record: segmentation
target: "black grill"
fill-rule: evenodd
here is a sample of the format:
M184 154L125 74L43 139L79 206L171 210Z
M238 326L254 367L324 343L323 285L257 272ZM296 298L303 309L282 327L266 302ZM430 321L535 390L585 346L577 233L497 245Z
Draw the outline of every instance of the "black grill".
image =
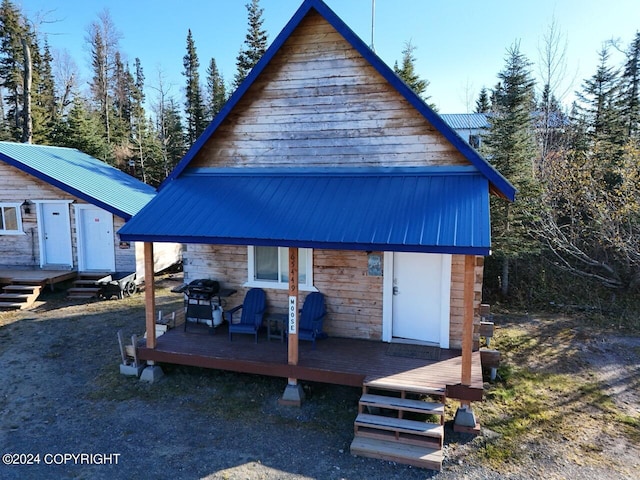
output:
M209 279L197 279L188 284L186 290L186 294L189 299L198 300L210 300L213 296L217 295L220 289L220 285L218 281Z

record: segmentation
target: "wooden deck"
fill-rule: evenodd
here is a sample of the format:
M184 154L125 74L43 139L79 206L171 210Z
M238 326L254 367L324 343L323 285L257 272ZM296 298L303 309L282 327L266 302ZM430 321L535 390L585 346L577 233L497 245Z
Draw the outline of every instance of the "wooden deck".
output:
M52 270L17 268L19 267L11 268L5 267L0 269L0 285L6 285L14 283L26 284L27 283L44 286L48 285L52 287L57 283L72 279L77 276L77 272L72 270Z
M229 341L225 324L219 327L212 336L204 325L190 325L186 333L180 325L157 338L157 345L155 349L146 348L142 342L138 349L138 357L144 360L201 367L311 381L361 387L366 381L380 384L391 383L408 391L419 391L423 389L446 389L447 396L464 400L477 401L482 399L483 384L479 351L474 353L472 362L472 383L470 388L460 388L461 364L460 351L442 350L438 361L388 355L389 343L332 337L318 341L314 351L310 342L299 342L299 362L297 366L287 365L287 344L273 339L269 342L263 333L256 345L252 335L234 335L233 342Z

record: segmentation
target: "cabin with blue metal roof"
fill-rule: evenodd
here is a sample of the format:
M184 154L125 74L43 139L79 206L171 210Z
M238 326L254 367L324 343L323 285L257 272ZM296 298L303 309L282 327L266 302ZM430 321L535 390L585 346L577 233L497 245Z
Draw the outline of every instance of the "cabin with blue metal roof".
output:
M153 363L166 362L287 377L282 403L300 403L303 395L299 382L307 380L361 386L363 390L352 453L439 469L441 465L445 398L459 398L465 407L459 423L472 431L477 427L469 403L482 399L482 377L477 342L484 256L491 252L489 194L513 201L514 187L415 94L341 19L320 0L306 0L218 115L160 187L157 195L118 232L123 240L144 242L150 255L153 241L185 243L184 266L185 284L200 279L215 280L235 294L223 299L224 310L239 306L250 289L261 288L267 295L265 326L285 327L286 341L273 342L271 331L259 332L257 345L249 336L198 335L195 327L173 329L156 338L154 288L147 288L146 343L138 348L138 357ZM302 342L298 332L299 312L310 292L322 292L327 303L320 341ZM442 421L427 427L402 418L402 412L424 410L416 398L435 397L430 405ZM374 414L382 408L399 412L392 421ZM225 332L224 324L213 331Z
M24 285L26 277L35 281L39 278L52 282L69 280L77 273L87 276L102 276L114 272L133 272L137 274L137 282L144 280L143 247L141 243L121 241L115 232L155 196L155 189L117 169L76 149L0 141L0 283L11 285L15 280ZM176 244L164 244L156 249L154 270L159 271L181 260L181 246ZM14 301L25 296L25 287L15 288L20 294L5 292L0 295L0 307L27 308L28 302ZM70 294L82 297L94 295L97 288L88 281L87 285L68 290Z

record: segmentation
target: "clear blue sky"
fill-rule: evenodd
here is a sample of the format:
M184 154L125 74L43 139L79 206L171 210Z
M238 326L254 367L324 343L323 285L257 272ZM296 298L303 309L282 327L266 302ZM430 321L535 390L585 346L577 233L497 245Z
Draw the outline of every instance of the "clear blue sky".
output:
M606 39L619 39L625 48L640 28L640 0L626 0L375 0L375 30L374 42L376 53L391 66L400 59L404 44L410 40L416 48L418 74L431 82L427 92L441 113L461 113L472 110L481 86L493 87L497 80L496 74L503 68L506 48L519 40L521 50L532 62L537 63L543 39L554 19L567 44L567 77L563 89L569 91L564 101L570 101L583 80L595 72L598 52ZM163 74L165 87L171 85L170 93L182 102L184 78L181 74L188 28L192 30L204 77L209 58L214 57L227 82L232 80L235 70L235 58L242 44L247 28L246 0L14 0L32 20L40 17L55 23L42 23L38 28L47 35L52 49L67 50L84 76L84 85L89 78L89 54L85 44L87 27L106 7L121 35L120 50L132 67L135 56L141 59L148 87L157 86L159 73ZM372 0L324 0L368 45L371 40ZM260 0L270 41L274 40L303 0ZM611 62L616 65L623 59L620 53L612 52ZM533 71L537 76L538 68L534 65Z

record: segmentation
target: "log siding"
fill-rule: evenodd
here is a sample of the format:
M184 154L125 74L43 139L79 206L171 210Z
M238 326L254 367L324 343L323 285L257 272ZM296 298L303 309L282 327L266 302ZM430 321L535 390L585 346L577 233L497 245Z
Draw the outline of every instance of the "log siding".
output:
M27 174L12 166L4 163L0 163L0 203L6 203L13 202L22 204L26 200L48 200L52 201L61 200L74 202L69 205L70 226L72 247L73 268L78 269L77 240L77 230L74 204L87 204L84 200L71 195L37 178ZM33 204L28 215L22 207L22 221L23 235L0 235L0 262L3 266L40 267L40 250L39 233L37 221L37 206ZM115 248L116 270L132 271L136 265L135 248L119 249L119 238L116 232L124 223L124 219L114 215L113 231Z
M215 166L235 167L246 166L393 166L468 165L468 161L431 125L327 22L319 15L314 13L305 18L236 106L191 163L192 167Z
M314 286L326 296L327 316L323 327L330 336L364 339L380 340L382 336L383 314L383 276L368 276L367 252L360 251L323 250L313 250L313 269ZM244 286L248 279L247 260L247 247L241 246L188 244L184 253L185 283L201 278L208 278L220 281L224 288L238 289L238 293L225 300L224 308L229 309L241 303L248 288ZM452 255L450 331L450 348L461 349L463 316L464 255ZM284 313L287 307L287 289L266 289L268 310L273 313ZM478 313L481 299L483 257L476 257L476 277L474 285L474 309ZM299 302L301 306L308 292L300 292ZM474 317L475 330L479 329L479 317L476 313ZM473 339L478 340L477 331Z

